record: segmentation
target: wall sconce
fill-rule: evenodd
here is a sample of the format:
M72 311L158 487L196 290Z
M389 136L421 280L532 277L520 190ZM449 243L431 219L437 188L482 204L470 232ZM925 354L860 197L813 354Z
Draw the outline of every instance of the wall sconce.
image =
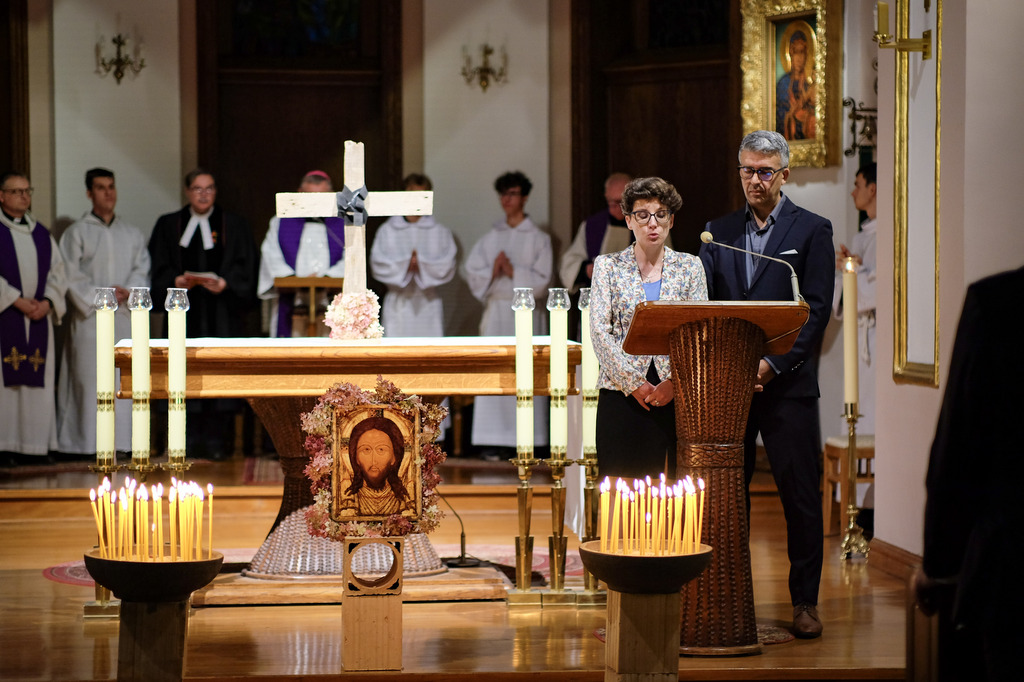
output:
M851 111L848 116L850 123L850 130L852 138L850 147L844 150L844 156L853 157L860 149L876 147L877 120L877 107L865 107L863 103L858 103L852 98L843 98L843 108L851 107Z
M103 48L102 38L96 45L97 70L101 75L106 75L112 71L118 85L128 70L137 75L145 66L145 59L139 57L140 48L136 47L135 60L124 49L128 40L123 34L119 33L113 37L112 41L116 48L116 54L113 59L107 60L102 56Z
M922 59L927 60L931 59L932 53L932 34L931 30L924 31L921 39L897 39L889 33L888 8L888 2L878 2L876 8L877 17L876 24L876 31L872 39L882 48L888 48L906 52L922 52ZM930 2L925 0L925 11L929 10Z
M461 72L467 83L472 84L475 78L484 93L492 81L496 83L503 83L507 81L506 74L508 58L504 47L501 48L501 67L495 70L490 63L490 56L494 53L494 49L487 43L481 45L482 61L480 66L474 67L467 48L463 47L463 55L464 63Z

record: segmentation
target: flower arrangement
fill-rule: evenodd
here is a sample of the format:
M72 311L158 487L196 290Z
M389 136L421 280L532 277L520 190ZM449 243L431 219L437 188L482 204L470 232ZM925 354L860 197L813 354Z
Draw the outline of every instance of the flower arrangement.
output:
M324 321L331 328L330 339L367 339L382 338L384 329L379 322L380 308L378 296L372 291L368 290L358 293L338 293L327 308Z
M348 383L336 384L323 395L311 411L301 416L302 428L306 432L305 447L311 458L304 471L310 480L314 503L306 512L306 519L311 535L339 541L345 538L402 536L411 533L429 533L435 529L444 515L438 506L439 498L436 490L440 477L435 468L446 459L445 453L434 441L441 423L447 414L447 409L439 405L425 403L417 396L406 396L391 382L378 376L376 390L368 392ZM417 521L397 513L381 521L358 521L339 523L331 518L331 484L333 465L333 424L336 410L347 412L368 404L387 405L412 421L419 411L421 424L420 444L422 495L422 511Z

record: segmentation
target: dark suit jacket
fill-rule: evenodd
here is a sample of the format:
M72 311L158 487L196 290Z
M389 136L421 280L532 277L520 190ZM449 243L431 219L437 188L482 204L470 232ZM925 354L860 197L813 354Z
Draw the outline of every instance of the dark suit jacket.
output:
M832 227L829 220L796 206L791 200L783 199L785 203L771 232L764 254L785 260L794 266L801 292L810 307L809 317L790 351L783 355L769 356L769 361L779 370L779 375L765 385L764 395L778 397L818 397L817 368L822 338L830 315L835 275L835 253L832 238ZM749 287L746 282L746 254L718 247L714 244L703 244L699 253L706 269L709 300L762 301L793 299L790 270L781 264L761 258ZM707 228L718 242L746 249L745 228L746 212L745 208L709 223Z
M1013 628L1020 632L1018 619L1024 604L1024 591L1021 586L1021 529L1024 525L1024 507L1021 503L1021 483L1024 478L1024 450L1020 426L1024 403L1016 363L1024 337L1024 316L1020 315L1024 293L1024 268L983 279L968 288L952 353L944 397L931 452L926 485L923 569L932 578L957 578L955 622L980 626L995 620L1014 620Z
M216 246L220 248L221 262L216 268L202 263L193 267L202 271L213 270L226 281L228 287L220 294L215 295L198 285L189 290L190 309L187 325L187 336L192 337L229 337L240 336L243 330L242 315L254 305L258 264L257 251L250 228L242 217L215 206L210 216L210 224ZM189 206L178 211L163 215L157 220L149 242L149 247L152 263L152 294L154 309L162 312L167 288L174 286L174 278L185 271L183 248L178 244L190 218ZM200 238L197 232L191 244L197 244Z

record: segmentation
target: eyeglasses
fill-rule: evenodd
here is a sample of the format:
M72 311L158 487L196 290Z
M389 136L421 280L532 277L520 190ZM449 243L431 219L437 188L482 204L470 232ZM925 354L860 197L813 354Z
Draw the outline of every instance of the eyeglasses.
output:
M633 216L635 220L642 224L647 224L653 215L659 224L667 224L669 217L672 215L672 211L665 209L661 209L653 213L646 210L639 210L625 214Z
M2 190L4 193L23 196L31 197L34 191L34 188L30 187L28 188L24 188L4 189Z
M523 196L522 191L518 189L513 189L505 191L500 194L501 197L519 197Z
M745 166L739 166L738 169L742 178L745 179L751 179L755 173L762 182L770 182L776 174L787 168L786 166L778 169L766 168L756 168Z
M216 191L216 187L217 186L213 185L208 187L192 187L188 188L188 191L198 195L205 195L214 194Z

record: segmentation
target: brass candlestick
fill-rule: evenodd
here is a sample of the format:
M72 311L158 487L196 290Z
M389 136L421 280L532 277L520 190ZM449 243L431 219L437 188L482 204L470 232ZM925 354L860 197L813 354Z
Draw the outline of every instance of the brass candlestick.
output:
M856 485L858 465L856 438L856 423L858 419L857 403L844 403L844 415L848 424L848 486L847 501L848 525L842 540L840 558L844 561L855 555L862 555L866 561L868 557L869 545L863 534L863 529L856 523L860 511L857 505Z
M84 618L118 618L120 611L120 600L113 599L110 589L95 581L94 586L94 599L84 604L83 613ZM101 485L104 478L108 478L114 473L123 467L115 463L114 465L102 464L90 465L90 470L99 474L99 481Z
M584 458L576 461L578 465L583 467L585 472L585 481L583 493L584 521L584 535L582 542L588 542L599 539L601 533L607 532L607 529L598 529L598 504L599 500L597 483L598 471L598 461L596 455L596 447L584 445ZM583 576L585 593L593 593L598 591L598 580L585 566ZM584 404L589 399L588 393L594 393L593 399L596 403L597 390L584 391ZM589 601L593 602L592 596Z
M575 602L575 596L565 591L565 572L567 545L567 538L564 532L564 525L567 490L564 484L565 467L572 463L565 458L566 452L564 447L552 447L548 465L552 475L551 498L552 532L549 541L550 574L549 589L542 599L546 603L562 603ZM553 395L552 400L556 399Z
M517 467L520 483L517 489L518 521L518 534L515 541L516 551L516 587L508 596L509 604L539 604L541 600L540 593L531 591L534 538L530 535L532 514L533 488L530 482L531 468L539 463L533 456L533 450L532 446L517 446L517 457L510 462ZM529 399L532 404L532 395Z

